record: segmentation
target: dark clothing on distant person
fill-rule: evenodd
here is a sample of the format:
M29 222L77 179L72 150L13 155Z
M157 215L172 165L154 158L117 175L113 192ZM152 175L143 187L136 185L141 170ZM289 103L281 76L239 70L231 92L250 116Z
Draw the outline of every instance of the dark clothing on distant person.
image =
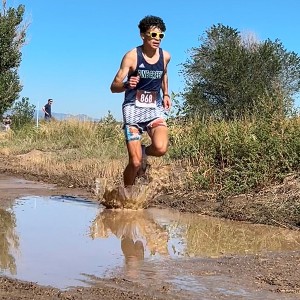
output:
M51 106L48 102L44 107L45 109L46 114L45 112L45 118L51 118L52 117L51 112Z
M51 99L49 99L47 104L44 105L42 109L45 114L44 117L46 121L50 121L52 117L51 108L51 104L52 106L53 100Z

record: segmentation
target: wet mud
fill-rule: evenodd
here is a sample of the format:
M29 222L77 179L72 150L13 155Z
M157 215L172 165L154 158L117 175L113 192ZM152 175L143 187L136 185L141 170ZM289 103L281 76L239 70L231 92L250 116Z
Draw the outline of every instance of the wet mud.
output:
M104 210L94 218L90 225L90 238L97 240L114 236L120 243L120 250L124 254L125 268L130 273L116 272L110 278L88 274L87 286L76 286L66 289L40 285L33 281L23 281L4 275L0 276L0 299L133 299L300 299L300 260L299 241L296 233L271 227L257 227L257 232L253 229L247 229L249 224L243 223L239 229L234 229L229 222L215 225L210 219L200 224L197 220L197 215L186 218L171 210L168 216L160 214L160 210L146 210L132 212ZM6 241L18 243L17 239L14 240L14 231L5 230L4 224L14 221L9 213L16 198L31 196L62 196L70 199L79 197L89 199L88 194L80 190L59 188L54 185L28 181L18 178L0 175L0 188L1 192L0 205L2 210L1 219L2 224L0 233ZM181 241L177 245L174 241L183 235L183 230L185 235L189 234L189 248ZM12 258L8 256L1 261L7 268L13 270ZM144 263L152 252L166 259L162 260L149 259L144 269ZM178 259L170 259L171 248ZM135 274L132 270L144 270L144 273ZM166 218L172 221L171 226L166 226ZM2 243L2 255L7 246ZM173 244L167 244L173 240L169 237L174 237ZM261 247L265 247L266 251L261 251ZM68 250L71 256L73 250ZM99 249L99 256L103 255Z

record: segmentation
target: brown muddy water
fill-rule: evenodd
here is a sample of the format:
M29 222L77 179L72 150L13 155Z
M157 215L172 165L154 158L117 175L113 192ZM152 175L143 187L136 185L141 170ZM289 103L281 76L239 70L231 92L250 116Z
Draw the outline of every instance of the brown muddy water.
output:
M129 282L137 282L146 288L162 286L168 290L180 293L179 299L273 299L294 299L298 297L278 295L268 291L260 291L235 278L220 272L215 272L218 267L218 262L212 264L212 268L202 270L201 266L225 256L237 255L242 257L246 254L287 253L300 249L300 233L270 226L256 225L176 212L171 210L150 209L133 211L129 210L109 210L94 202L84 198L68 196L50 196L61 192L54 186L0 175L0 275L64 289L74 286L92 286L103 278L121 278Z
M108 210L94 202L81 198L62 196L31 196L17 198L9 208L0 208L1 227L0 232L0 275L65 289L74 286L90 286L99 278L121 277L131 281L144 282L164 281L180 290L199 295L208 291L244 299L272 299L264 295L260 297L240 287L228 282L222 276L194 277L191 269L172 269L172 261L202 259L237 254L252 254L268 252L280 252L300 249L300 233L284 229L218 219L191 214L185 214L170 210L163 210L154 208L143 210Z

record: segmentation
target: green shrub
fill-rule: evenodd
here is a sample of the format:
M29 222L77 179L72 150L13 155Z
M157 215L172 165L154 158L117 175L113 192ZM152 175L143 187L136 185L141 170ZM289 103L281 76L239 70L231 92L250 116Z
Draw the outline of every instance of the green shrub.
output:
M170 158L178 160L187 159L195 166L194 181L194 187L203 188L216 191L220 195L229 195L243 193L260 188L272 182L279 181L289 173L299 171L300 161L300 120L297 116L289 119L279 119L274 121L258 119L235 121L207 121L196 119L180 121L170 123L170 139L171 145L169 154Z

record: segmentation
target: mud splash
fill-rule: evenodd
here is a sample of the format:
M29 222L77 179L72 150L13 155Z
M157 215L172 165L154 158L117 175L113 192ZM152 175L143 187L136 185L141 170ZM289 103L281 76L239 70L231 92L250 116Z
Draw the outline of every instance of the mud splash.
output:
M120 186L110 189L106 189L100 202L104 206L109 209L133 209L133 210L146 208L148 199L150 199L153 195L153 189L148 185L138 185L127 188Z
M95 183L95 192L99 196L98 201L108 209L141 209L146 208L149 201L154 198L154 196L158 194L164 186L168 186L170 178L169 179L170 170L170 166L157 166L157 168L152 168L151 166L147 169L147 173L144 177L137 178L135 185L130 187L125 188L125 187L120 185L115 187L113 186L107 186L107 180L102 178L96 178Z

